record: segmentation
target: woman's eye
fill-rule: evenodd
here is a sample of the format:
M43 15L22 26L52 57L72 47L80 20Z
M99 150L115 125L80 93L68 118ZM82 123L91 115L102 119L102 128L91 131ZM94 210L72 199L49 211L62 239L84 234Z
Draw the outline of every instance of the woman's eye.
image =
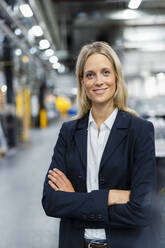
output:
M104 75L109 75L110 73L110 71L106 70L108 71L104 71Z
M89 79L93 78L93 74L92 73L88 73L87 72L86 77Z

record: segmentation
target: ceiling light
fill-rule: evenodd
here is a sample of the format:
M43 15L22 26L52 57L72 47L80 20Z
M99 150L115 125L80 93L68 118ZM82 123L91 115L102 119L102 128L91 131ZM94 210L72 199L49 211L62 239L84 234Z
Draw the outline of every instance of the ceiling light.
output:
M142 1L143 0L130 0L130 1L128 5L129 8L133 9L137 9L140 5Z
M39 42L40 49L46 49L50 47L50 44L48 40L44 39Z
M65 71L65 67L62 63L61 65L58 69L59 74L60 73L64 73Z
M165 38L165 36L164 29L160 28L159 29L155 28L151 28L147 27L148 28L142 27L144 28L140 27L141 28L137 27L136 28L134 27L132 28L128 27L130 28L125 28L124 33L124 39L133 42L151 42L151 41L155 42L159 42L161 40L163 41Z
M20 49L16 49L15 52L16 55L19 56L22 54L22 50Z
M148 43L141 46L140 48L142 51L151 52L164 52L165 48L165 47L164 43L160 42L155 43L151 42L152 43Z
M53 49L48 49L45 51L45 55L48 56L48 57L53 55L54 53Z
M165 74L161 72L162 73L159 73L156 75L159 80L161 80L165 79Z
M60 67L60 63L56 62L58 63L55 63L52 65L53 69L59 69Z
M58 57L56 56L52 56L49 58L49 62L54 64L58 62Z
M23 56L22 59L23 64L24 63L28 63L29 61L29 57L27 56Z
M43 31L40 26L36 25L32 27L31 30L34 36L38 37L43 35Z
M31 47L33 48L30 48L30 53L33 54L37 52L37 49L35 47Z
M117 11L113 13L112 12L109 16L108 14L108 18L116 20L129 20L138 19L143 17L141 12L136 10L130 9L127 9L123 10Z
M22 4L22 6L21 4L19 8L21 12L24 17L32 17L33 15L33 13L29 5L27 4Z
M14 32L17 36L21 35L22 31L18 28L16 28Z
M7 90L7 86L6 85L2 85L1 88L1 90L4 94Z

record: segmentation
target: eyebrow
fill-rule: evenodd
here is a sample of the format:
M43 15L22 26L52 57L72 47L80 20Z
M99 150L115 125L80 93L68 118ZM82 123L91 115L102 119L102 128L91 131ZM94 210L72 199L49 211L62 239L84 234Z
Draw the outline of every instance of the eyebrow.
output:
M108 67L104 67L100 69L102 70L100 71L108 70L112 70L112 68ZM88 71L84 71L84 73L90 73L95 71L93 70L86 70Z
M92 73L94 71L92 70L87 70L89 71L84 71L85 75L87 73Z
M102 68L102 70L109 70L113 69L109 67L106 67Z

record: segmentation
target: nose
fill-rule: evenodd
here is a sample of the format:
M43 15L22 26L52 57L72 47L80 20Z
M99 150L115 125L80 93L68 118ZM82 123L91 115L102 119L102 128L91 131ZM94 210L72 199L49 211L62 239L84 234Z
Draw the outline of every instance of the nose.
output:
M100 86L103 84L103 78L101 74L97 74L96 76L95 85Z

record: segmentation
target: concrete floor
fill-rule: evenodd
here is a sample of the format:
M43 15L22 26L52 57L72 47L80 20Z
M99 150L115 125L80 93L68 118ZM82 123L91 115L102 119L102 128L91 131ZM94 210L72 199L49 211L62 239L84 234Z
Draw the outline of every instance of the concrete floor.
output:
M44 180L52 155L54 144L55 144L61 123L60 122L42 131L38 129L32 130L30 134L30 143L20 147L16 154L11 154L0 160L0 235L0 248L56 248L58 243L58 234L59 220L47 217L44 212L41 205L41 200Z
M54 145L56 142L57 137L62 121L61 121L50 126L44 130L35 129L30 131L30 142L27 144L19 147L16 154L11 154L0 160L0 248L58 248L58 238L59 220L47 217L42 208L41 201L44 179L51 160ZM162 228L161 235L161 248L165 248L165 170L165 159L158 161L161 177L160 179L161 197Z

